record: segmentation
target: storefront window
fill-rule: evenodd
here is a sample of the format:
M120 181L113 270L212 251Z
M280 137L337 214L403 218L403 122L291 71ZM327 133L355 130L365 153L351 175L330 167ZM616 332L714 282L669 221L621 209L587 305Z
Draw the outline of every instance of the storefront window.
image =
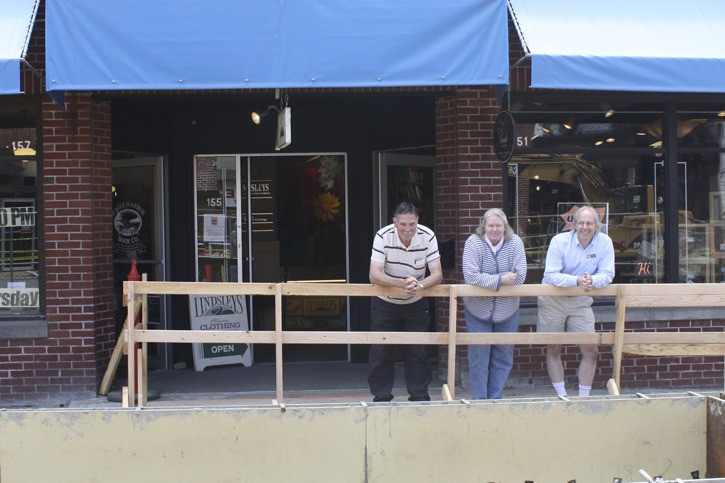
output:
M529 267L528 282L539 283L542 278L549 241L557 233L570 230L572 214L582 205L589 204L597 209L615 248L615 283L638 283L662 281L664 276L663 208L661 183L662 133L661 112L639 106L628 111L618 110L602 105L580 106L583 110L570 112L553 106L548 110L514 113L517 124L517 155L508 163L511 224L525 242Z
M707 111L686 111L682 105L677 119L676 166L665 170L666 140L663 136L663 112L657 105L627 104L611 107L602 103L579 104L577 111L568 111L557 105L538 106L538 110L514 112L517 123L517 152L508 165L509 181L509 200L512 224L525 242L529 263L530 283L541 281L549 239L557 233L571 229L570 217L581 204L591 204L597 208L615 248L615 283L665 282L665 205L668 200L671 211L677 209L677 267L667 281L705 283L725 281L725 210L725 113L716 109ZM665 183L667 172L676 172L676 183ZM677 187L675 193L665 192L668 185Z
M37 177L36 138L34 128L20 128L16 129L0 129L0 310L0 316L33 315L39 314L40 310L39 273L37 195Z
M680 199L683 212L688 213L684 229L688 231L680 239L680 250L687 264L680 263L680 272L684 272L691 278L708 282L725 282L725 204L725 116L725 112L715 110L708 112L687 112L678 114L678 134L679 162L687 174L686 188Z

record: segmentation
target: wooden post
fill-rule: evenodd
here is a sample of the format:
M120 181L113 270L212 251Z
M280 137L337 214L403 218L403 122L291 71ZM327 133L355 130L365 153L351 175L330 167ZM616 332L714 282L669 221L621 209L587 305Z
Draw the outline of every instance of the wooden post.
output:
M457 326L457 302L458 298L457 293L457 289L455 285L451 285L449 291L449 328L448 351L448 367L447 382L451 401L455 396L455 372L456 350L457 346L456 342Z
M282 285L278 283L275 286L275 357L276 379L276 399L278 403L283 403L283 357L282 310Z
M625 324L626 296L626 292L623 285L618 285L615 301L615 339L613 349L613 378L617 388L621 387L621 368L623 351L623 347Z
M128 388L128 399L127 403L128 407L134 407L136 391L135 384L136 357L134 328L135 329L136 300L134 282L123 282L128 288L128 305L126 326L127 330L127 364L128 378L127 382Z
M616 383L614 379L609 379L607 383L607 388L609 396L610 395L620 395L619 390Z
M108 394L111 385L124 351L125 333L127 326L125 322L111 356L110 360L99 389L99 395L104 396Z
M144 367L145 363L144 351L141 347L136 350L137 354L137 377L138 387L137 406L142 407L146 405L147 401L147 394L146 390L147 384Z
M145 406L148 401L148 342L143 341L141 344L140 356L138 361L139 371L138 382L139 380L139 399L138 397L139 406ZM148 330L148 295L144 292L141 296L141 329ZM147 283L147 273L142 273L142 281Z

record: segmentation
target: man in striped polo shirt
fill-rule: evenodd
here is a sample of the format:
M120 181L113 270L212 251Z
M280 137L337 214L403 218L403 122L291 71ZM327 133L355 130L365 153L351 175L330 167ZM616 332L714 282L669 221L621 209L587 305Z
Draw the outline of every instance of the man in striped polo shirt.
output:
M400 288L400 295L375 297L371 301L371 331L427 332L430 322L428 300L419 294L423 290L439 284L443 279L437 240L432 230L418 223L418 214L414 205L404 201L394 210L393 223L379 230L374 237L371 259L369 277L372 284ZM393 400L394 370L394 345L371 345L369 360L370 370L368 380L375 402L385 402ZM430 401L428 387L432 378L431 369L426 359L427 347L423 345L404 345L405 355L404 364L406 383L410 401ZM429 273L426 277L426 267Z

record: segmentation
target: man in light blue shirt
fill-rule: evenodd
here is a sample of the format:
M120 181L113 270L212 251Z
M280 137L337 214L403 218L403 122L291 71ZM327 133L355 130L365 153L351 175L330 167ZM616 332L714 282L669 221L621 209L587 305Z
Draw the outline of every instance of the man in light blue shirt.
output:
M602 288L611 283L614 276L614 251L611 239L601 231L601 222L595 209L590 206L582 206L575 214L573 220L573 229L569 232L559 234L552 238L547 253L544 275L542 283L562 287L580 287L583 292L589 292L594 288ZM594 332L594 316L591 307L593 300L590 295L580 296L542 296L538 298L539 318L537 325L537 332ZM598 345L579 344L582 357L578 371L580 397L589 395L596 370L598 355ZM563 365L561 357L561 345L548 345L546 358L548 374L556 391L559 396L566 396Z

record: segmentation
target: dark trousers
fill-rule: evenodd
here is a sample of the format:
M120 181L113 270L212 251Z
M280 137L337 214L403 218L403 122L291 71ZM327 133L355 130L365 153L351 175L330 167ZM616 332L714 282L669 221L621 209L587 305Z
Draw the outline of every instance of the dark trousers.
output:
M371 300L371 331L406 332L427 332L430 323L429 304L425 298L411 304L401 305L390 303L376 297ZM372 345L370 349L368 382L375 401L389 401L393 399L392 391L395 377L394 364L394 351L396 346L389 344L384 345ZM405 354L404 363L406 385L411 401L429 401L428 387L432 379L432 372L426 358L427 352L427 347L423 345L406 345L402 345Z

